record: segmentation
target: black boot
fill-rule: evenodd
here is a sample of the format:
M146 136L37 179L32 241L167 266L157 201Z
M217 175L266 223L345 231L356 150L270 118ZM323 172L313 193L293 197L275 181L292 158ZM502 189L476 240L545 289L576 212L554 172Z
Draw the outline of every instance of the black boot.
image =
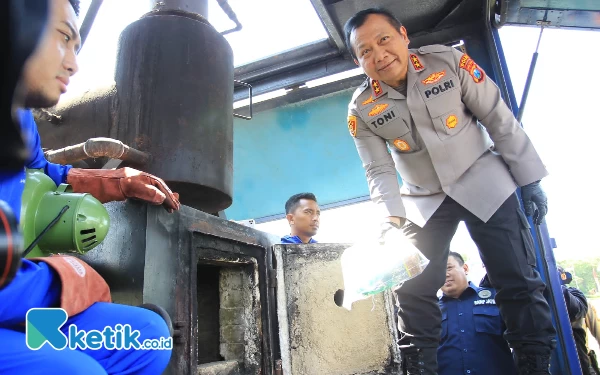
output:
M515 356L517 368L519 372L519 375L550 375L550 361L551 353L547 348L528 347L527 348L515 349Z
M437 348L409 348L401 350L402 364L403 375L437 375Z

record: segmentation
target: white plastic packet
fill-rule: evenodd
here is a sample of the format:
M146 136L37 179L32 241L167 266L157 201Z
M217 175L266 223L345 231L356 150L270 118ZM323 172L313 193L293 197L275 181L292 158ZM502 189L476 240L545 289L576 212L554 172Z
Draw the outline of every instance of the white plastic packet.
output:
M386 235L386 242L382 245L376 240L358 243L345 250L341 258L341 262L344 284L343 299L342 306L350 311L354 302L377 294L394 287L421 274L430 261L399 231L395 231Z

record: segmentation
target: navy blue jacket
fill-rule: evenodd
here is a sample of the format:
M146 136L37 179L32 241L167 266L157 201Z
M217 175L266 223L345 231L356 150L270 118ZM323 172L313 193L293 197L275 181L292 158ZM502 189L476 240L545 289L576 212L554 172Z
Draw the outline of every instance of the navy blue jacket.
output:
M502 337L505 327L494 299L496 293L494 289L478 287L470 282L467 288L457 300L444 295L438 300L442 313L442 331L440 345L438 349L438 359L439 375L518 375L508 343Z
M281 239L281 243L284 244L301 244L303 243L301 239L297 236L285 235L287 236L282 237ZM316 243L318 242L311 238L308 243Z

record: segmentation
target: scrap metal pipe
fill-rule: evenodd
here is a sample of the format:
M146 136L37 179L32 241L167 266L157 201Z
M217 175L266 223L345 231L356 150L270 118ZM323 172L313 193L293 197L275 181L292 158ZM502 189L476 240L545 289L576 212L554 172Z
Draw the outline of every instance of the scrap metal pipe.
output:
M233 32L242 30L242 25L237 18L236 14L228 3L227 0L217 0L219 5L226 14L236 25L236 27L222 32L220 33L223 35Z
M38 121L47 123L38 127L44 148L61 149L71 145L78 145L69 157L84 156L80 144L92 138L105 137L117 140L153 157L140 169L161 178L175 191L179 193L182 204L213 214L226 209L232 202L233 168L233 100L234 82L233 51L224 37L202 16L178 10L153 10L129 25L120 35L114 86L87 92L81 97L59 103L46 118L38 116Z
M181 11L198 14L208 19L208 0L150 0L153 10L166 11Z
M147 153L139 151L126 145L121 141L109 138L97 137L99 138L92 138L82 143L56 150L50 150L45 153L46 159L50 162L60 164L72 164L73 162L89 158L110 157L108 158L123 160L134 164L141 165L147 164L151 156Z
M80 30L81 47L78 53L81 51L94 22L94 21L103 2L103 0L92 0L84 19L81 25Z

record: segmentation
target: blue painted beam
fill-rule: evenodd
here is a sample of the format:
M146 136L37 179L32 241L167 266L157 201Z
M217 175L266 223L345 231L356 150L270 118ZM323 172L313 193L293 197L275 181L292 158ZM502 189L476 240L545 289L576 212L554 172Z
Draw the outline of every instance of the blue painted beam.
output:
M233 205L225 211L228 219L239 220L253 218L257 220L267 217L280 217L284 212L284 204L291 195L301 192L313 192L322 206L348 200L362 199L369 194L364 170L353 141L347 127L347 107L354 90L351 89L324 97L314 99L259 113L253 116L252 121L234 119L234 182Z

